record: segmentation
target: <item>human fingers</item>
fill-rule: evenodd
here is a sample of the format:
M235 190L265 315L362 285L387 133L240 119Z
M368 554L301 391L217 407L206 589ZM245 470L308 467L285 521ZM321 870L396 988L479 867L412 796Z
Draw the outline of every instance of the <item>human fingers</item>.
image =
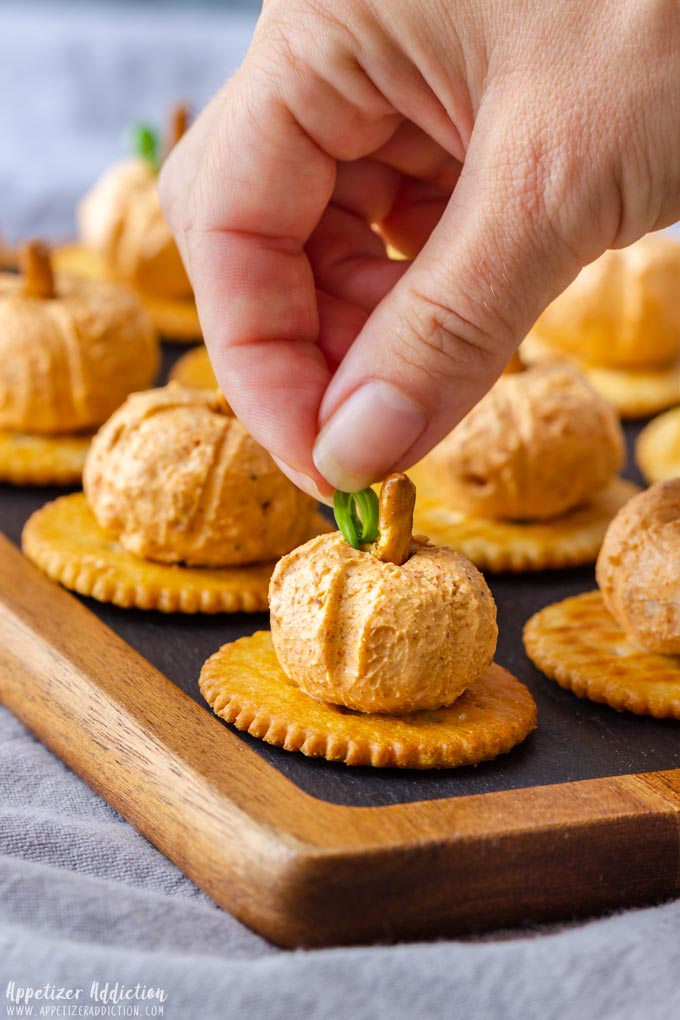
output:
M231 405L256 439L295 471L303 461L316 429L319 403L331 374L317 343L319 324L314 280L303 246L332 193L335 161L320 150L299 126L274 91L267 76L237 75L227 86L220 101L222 112L206 147L198 146L200 162L187 202L183 204L180 223L172 223L181 244L199 308L204 335L218 379ZM319 479L309 479L305 487L314 492ZM170 216L176 215L176 204L170 201ZM165 187L176 187L166 177ZM180 160L177 173L185 174Z
M335 487L351 491L361 488L394 469L408 467L445 435L490 386L507 361L516 344L551 297L573 277L580 266L579 258L555 233L553 217L543 208L544 193L538 168L546 155L526 143L526 131L506 120L504 131L498 110L487 125L481 110L458 186L420 255L369 319L329 385L320 410L321 431L313 452L318 471Z

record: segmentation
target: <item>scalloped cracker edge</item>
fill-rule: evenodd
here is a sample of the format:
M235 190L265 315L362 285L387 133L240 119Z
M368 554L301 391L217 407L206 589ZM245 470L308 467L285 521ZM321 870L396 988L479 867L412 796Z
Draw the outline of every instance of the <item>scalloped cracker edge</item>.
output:
M590 502L552 520L537 522L516 522L469 516L448 506L445 489L438 479L438 471L425 459L408 471L417 488L417 496L413 529L415 534L427 535L433 543L448 546L464 554L479 568L491 572L526 572L560 568L594 562L597 556L609 523L621 507L640 490L634 483L617 477Z
M448 708L396 716L362 713L312 699L288 679L281 668L268 631L261 631L226 645L205 662L198 681L202 695L221 719L268 743L288 750L347 764L421 769L454 767L484 762L511 750L536 728L537 708L528 688L495 663Z
M22 536L22 547L26 556L51 579L80 594L123 607L187 613L214 613L253 612L267 609L269 579L277 561L271 560L257 564L217 568L203 568L158 563L142 559L123 549L118 542L99 527L82 492L61 497L38 510L27 521ZM317 514L309 536L331 529L326 520Z
M680 719L680 657L647 652L631 644L623 631L606 609L600 591L591 591L550 605L531 617L525 626L523 640L528 656L545 675L579 697L607 705L617 710L663 718Z
M0 430L0 480L17 486L34 485L68 485L80 482L84 464L92 436L87 434L42 435Z

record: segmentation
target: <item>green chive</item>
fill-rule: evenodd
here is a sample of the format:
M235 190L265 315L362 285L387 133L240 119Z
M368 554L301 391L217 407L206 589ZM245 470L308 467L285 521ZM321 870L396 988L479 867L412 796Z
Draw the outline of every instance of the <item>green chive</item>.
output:
M379 501L376 494L372 489L368 488L356 493L349 493L335 490L334 497L334 514L338 526L348 544L358 550L362 543L374 542L378 536Z
M152 165L155 170L160 170L160 139L157 131L149 123L139 122L131 127L129 135L130 141L130 147L135 155Z

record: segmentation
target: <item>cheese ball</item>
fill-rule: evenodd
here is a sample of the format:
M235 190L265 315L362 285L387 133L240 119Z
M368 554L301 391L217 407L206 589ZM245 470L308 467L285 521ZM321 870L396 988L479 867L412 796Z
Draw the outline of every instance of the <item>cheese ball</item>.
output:
M141 158L118 163L107 170L79 205L77 215L80 238L85 245L100 253L116 277L128 282L138 289L149 294L169 298L192 298L192 290L172 235L161 209L158 194L158 173L151 164Z
M537 521L555 518L590 499L608 484L624 463L624 440L616 411L592 390L581 374L569 364L551 364L533 366L524 371L501 376L492 389L427 458L453 507L471 515L497 519Z
M295 487L229 411L220 393L183 388L171 383L168 387L132 395L94 437L84 470L83 485L88 502L100 527L113 534L125 549L143 558L168 563L216 567L267 561L288 552L309 535L316 502Z
M280 560L273 573L269 593L272 640L280 663L288 678L313 698L363 712L403 713L447 706L486 671L493 658L497 639L496 606L481 573L463 556L447 548L414 542L410 557L401 565L380 560L369 552L352 549L339 532L316 537Z
M537 336L555 350L594 366L635 369L661 367L676 359L680 353L680 244L664 235L650 234L625 249L607 251L597 260L584 268L570 286L548 308L533 327Z
M619 512L609 526L597 561L596 576L606 607L622 628L632 643L648 651L675 655L680 654L680 478L659 483L632 498Z
M132 391L152 385L159 363L158 341L150 318L134 294L124 287L58 275L54 295L49 297L32 296L25 292L25 281L18 275L0 273L0 429L41 434L58 434L94 429L104 422Z

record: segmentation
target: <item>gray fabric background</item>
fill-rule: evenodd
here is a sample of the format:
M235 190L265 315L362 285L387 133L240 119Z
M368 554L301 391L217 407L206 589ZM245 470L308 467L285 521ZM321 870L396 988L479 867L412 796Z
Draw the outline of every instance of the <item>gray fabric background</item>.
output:
M0 1016L9 1016L8 981L38 989L48 984L83 989L78 1002L91 1007L90 982L160 987L165 995L164 1016L173 1020L211 1020L218 1017L245 1020L364 1018L502 1020L581 1020L588 1018L667 1020L680 1016L680 902L551 930L538 927L452 941L314 952L283 952L272 947L216 907L171 864L35 740L6 712L0 709ZM99 171L121 154L121 134L131 118L159 118L176 95L201 105L239 63L253 23L247 13L145 9L0 2L0 229L12 240L36 231L56 240L72 232L72 206ZM70 1015L38 1012L41 1005L53 1008L71 1004L49 999L35 1004L33 1015ZM141 1017L148 1003L137 1000Z

